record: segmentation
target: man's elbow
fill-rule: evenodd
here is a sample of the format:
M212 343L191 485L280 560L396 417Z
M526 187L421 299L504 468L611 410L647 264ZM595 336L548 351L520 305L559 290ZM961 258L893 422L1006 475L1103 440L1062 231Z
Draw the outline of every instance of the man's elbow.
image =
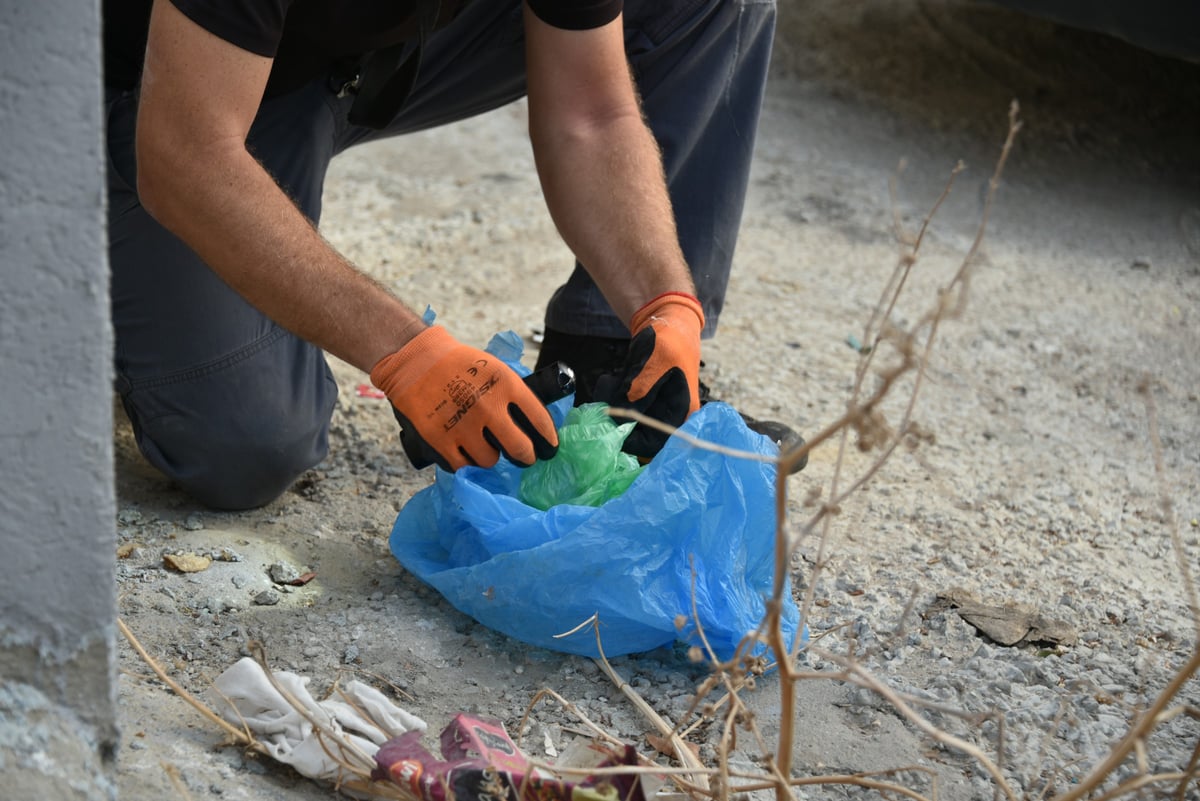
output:
M140 203L148 213L166 227L172 228L172 221L192 207L205 192L204 181L206 176L223 171L219 165L230 157L221 149L207 146L176 126L164 125L149 125L140 122L136 136L137 181L136 187Z
M136 144L137 175L136 188L139 200L144 209L153 217L164 223L163 217L168 214L172 199L177 193L174 184L179 175L179 165L174 163L165 147L157 141L161 136L148 135L139 129Z

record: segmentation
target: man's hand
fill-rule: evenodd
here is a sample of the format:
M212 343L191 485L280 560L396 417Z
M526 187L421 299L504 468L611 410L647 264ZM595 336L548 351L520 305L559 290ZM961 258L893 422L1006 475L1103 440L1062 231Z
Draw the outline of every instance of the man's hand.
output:
M615 406L627 405L642 413L673 426L679 427L700 405L698 379L700 356L700 333L705 322L700 302L687 293L669 292L654 298L635 313L631 326L633 337L616 392L601 399ZM639 425L631 433L622 447L626 452L643 457L652 457L661 449L668 436L662 432Z
M439 466L451 471L466 465L494 466L501 454L517 465L529 466L537 459L550 459L557 450L558 436L549 413L520 377L500 359L485 352L458 342L443 328L433 325L412 338L403 348L379 361L370 373L371 381L388 396L402 425L415 431L436 453Z

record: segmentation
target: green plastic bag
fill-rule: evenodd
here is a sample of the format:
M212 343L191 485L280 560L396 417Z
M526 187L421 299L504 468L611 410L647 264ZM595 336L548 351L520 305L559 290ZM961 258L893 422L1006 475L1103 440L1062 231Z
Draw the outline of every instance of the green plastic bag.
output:
M607 404L589 403L571 409L559 431L559 450L552 459L537 462L522 473L518 493L519 499L530 506L544 511L561 504L568 504L597 507L625 492L643 469L634 456L622 452L621 447L636 423L630 422L618 425L606 412Z

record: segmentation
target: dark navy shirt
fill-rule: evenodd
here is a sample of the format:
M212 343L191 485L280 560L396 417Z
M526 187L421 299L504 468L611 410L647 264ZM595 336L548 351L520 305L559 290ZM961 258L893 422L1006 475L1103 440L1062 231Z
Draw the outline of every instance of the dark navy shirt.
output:
M338 61L413 38L417 31L413 12L423 0L170 0L179 10L211 33L247 51L275 59L266 94L284 93L320 75ZM103 0L106 85L128 90L137 84L141 72L152 0ZM598 27L615 19L622 9L623 0L527 0L538 17L554 27L577 30ZM468 2L497 2L493 0L440 0L439 24L445 24Z

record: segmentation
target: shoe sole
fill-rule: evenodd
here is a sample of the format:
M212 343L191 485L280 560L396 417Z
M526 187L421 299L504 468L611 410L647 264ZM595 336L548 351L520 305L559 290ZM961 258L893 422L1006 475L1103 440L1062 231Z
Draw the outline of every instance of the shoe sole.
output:
M805 444L804 438L785 424L775 421L761 421L742 415L744 421L749 429L767 437L779 446L781 454L787 454L801 447ZM797 473L806 467L808 460L808 454L806 454L790 469L789 474Z

